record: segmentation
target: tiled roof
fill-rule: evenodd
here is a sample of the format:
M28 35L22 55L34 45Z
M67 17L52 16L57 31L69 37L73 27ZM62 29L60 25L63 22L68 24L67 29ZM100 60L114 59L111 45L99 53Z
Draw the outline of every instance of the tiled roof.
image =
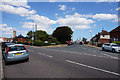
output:
M113 32L120 31L120 26L119 26L116 28L109 32Z
M101 30L103 31L99 34L102 35L109 35L110 33L105 30Z

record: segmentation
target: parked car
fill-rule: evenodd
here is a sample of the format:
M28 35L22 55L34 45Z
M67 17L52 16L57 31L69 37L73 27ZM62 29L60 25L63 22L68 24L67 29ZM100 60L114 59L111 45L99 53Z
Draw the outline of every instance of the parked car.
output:
M22 44L6 44L5 49L3 52L3 56L5 61L5 64L8 64L10 62L22 60L24 60L28 61L29 60L29 56L28 51L24 45Z
M4 51L5 45L6 43L10 43L8 42L3 42L2 41L1 46L2 51Z
M68 46L74 44L72 42L68 42Z
M102 45L102 50L108 50L114 52L120 52L120 45L113 43L106 43Z

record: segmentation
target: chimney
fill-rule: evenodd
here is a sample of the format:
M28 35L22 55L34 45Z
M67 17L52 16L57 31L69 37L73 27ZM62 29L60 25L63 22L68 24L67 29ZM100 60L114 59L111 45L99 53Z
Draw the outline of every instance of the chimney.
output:
M13 31L13 38L17 37L16 36L16 31Z

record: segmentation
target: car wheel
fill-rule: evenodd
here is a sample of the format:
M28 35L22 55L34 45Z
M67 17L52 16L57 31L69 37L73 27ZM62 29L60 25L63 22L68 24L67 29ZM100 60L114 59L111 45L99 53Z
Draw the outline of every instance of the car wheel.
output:
M105 50L102 46L102 50L104 51Z
M10 63L6 61L5 60L5 65L8 65Z
M26 62L30 61L29 60L29 58L25 59Z
M112 49L112 52L115 53L116 52L115 49Z

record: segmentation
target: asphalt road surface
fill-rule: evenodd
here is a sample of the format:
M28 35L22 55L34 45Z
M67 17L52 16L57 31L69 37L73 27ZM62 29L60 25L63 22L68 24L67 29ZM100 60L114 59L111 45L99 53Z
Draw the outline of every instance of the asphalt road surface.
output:
M4 65L5 78L116 78L120 77L119 69L118 68L119 58L118 58L120 55L119 53L114 53L106 51L103 51L99 49L85 46L81 45L71 45L73 46L61 47L50 47L52 48L34 47L26 46L29 52L30 58L31 59L27 62L21 62L13 63L9 65L6 66Z

